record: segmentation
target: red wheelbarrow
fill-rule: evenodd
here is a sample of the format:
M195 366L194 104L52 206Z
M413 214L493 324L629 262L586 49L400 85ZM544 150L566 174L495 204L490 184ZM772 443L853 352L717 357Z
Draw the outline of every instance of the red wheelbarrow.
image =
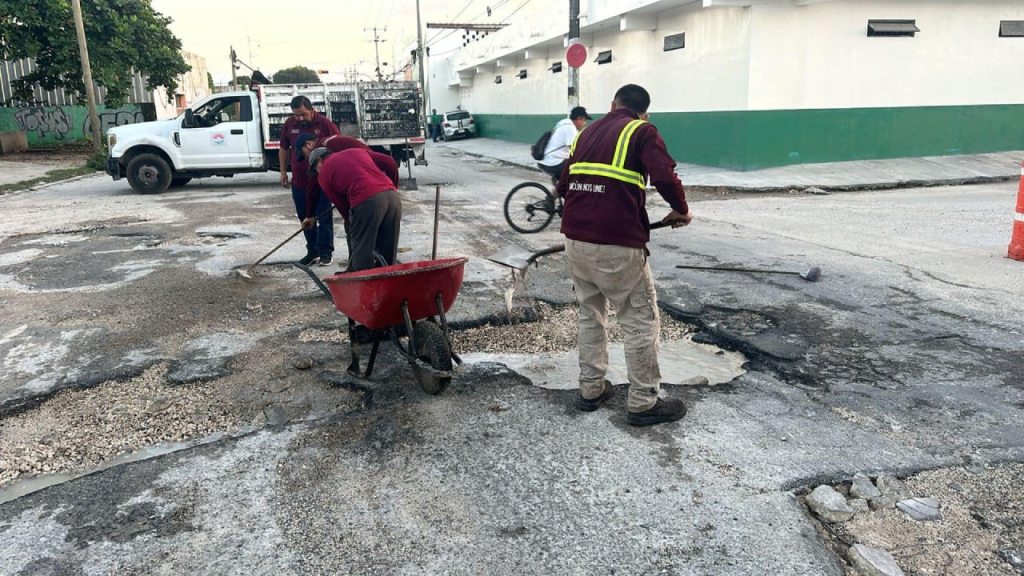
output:
M450 333L445 314L452 306L461 287L467 257L396 264L361 271L341 273L324 278L322 285L313 273L309 274L331 298L337 310L349 318L349 339L352 359L347 371L358 378L367 378L371 375L381 341L388 336L403 357L407 359L420 386L429 394L440 394L450 381L455 362L461 364L461 359L452 350ZM365 372L361 371L358 340L355 333L357 323L372 331L372 346Z

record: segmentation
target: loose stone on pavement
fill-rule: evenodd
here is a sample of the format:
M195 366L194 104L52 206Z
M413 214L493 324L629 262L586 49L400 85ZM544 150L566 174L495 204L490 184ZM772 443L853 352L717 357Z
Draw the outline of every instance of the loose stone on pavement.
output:
M830 486L826 485L821 485L814 489L806 498L806 500L811 509L823 520L827 522L843 522L848 520L854 516L855 511L847 504L846 499L843 495Z
M870 500L880 497L881 493L876 486L872 483L871 479L862 473L859 473L854 476L850 489L850 494L854 497L866 500Z
M904 576L904 572L897 564L894 558L886 551L879 548L867 546L860 544L856 544L849 549L848 558L859 576Z
M896 507L917 521L933 521L942 519L941 506L939 502L932 498L914 498L903 500L896 503Z

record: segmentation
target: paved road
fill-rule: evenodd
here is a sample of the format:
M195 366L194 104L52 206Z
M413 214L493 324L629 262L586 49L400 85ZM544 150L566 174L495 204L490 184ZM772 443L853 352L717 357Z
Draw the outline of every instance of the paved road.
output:
M665 388L686 399L691 413L680 423L638 431L625 425L622 393L609 408L585 416L571 409L572 391L542 389L501 365L482 361L466 367L442 396L428 397L411 384L409 371L388 351L370 385L345 379L346 352L332 337L344 323L303 275L285 264L303 253L299 242L288 247L252 282L231 273L293 231L287 197L267 175L198 182L159 196L140 196L101 177L0 199L0 362L0 433L35 450L88 431L85 453L55 451L74 470L111 459L98 443L131 450L158 441L208 439L200 445L98 472L0 504L0 563L6 573L278 573L842 574L842 565L824 543L793 492L860 472L907 472L947 466L1021 461L1024 456L1024 337L1024 266L1004 259L1016 186L997 185L824 196L754 196L696 199L697 221L686 230L656 232L650 248L664 310L698 329L695 339L747 354L747 373L725 386ZM431 149L432 165L418 174L421 191L405 193L404 259L428 255L433 183L444 189L441 253L473 256L453 319L463 328L502 318L507 274L481 257L512 241L536 247L559 241L555 230L527 238L511 234L500 218L504 191L535 173L474 158L440 146ZM558 305L572 298L558 257L533 270L520 309L539 298ZM814 285L795 277L676 270L679 263L749 265L797 270L819 264L824 278ZM70 423L50 406L85 407ZM173 437L154 430L164 417ZM652 200L652 214L668 209Z

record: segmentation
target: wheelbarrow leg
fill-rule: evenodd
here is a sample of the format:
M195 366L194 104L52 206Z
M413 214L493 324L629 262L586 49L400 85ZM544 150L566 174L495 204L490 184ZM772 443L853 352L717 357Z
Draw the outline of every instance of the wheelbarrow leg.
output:
M445 315L441 293L439 292L436 296L435 300L437 307L441 327L451 356L459 365L463 364L462 360L454 350L452 344L449 327Z
M409 349L413 356L415 355L416 346L414 340L414 327L408 308L408 302L406 299L402 304L402 312L405 326L409 342Z
M381 336L380 332L374 331L374 341L368 361L366 371L364 377L369 378L373 370L379 347L381 340Z
M355 331L356 322L350 318L348 320L348 333L351 359L347 371L351 375L357 377L361 377L359 357L359 347L356 340Z

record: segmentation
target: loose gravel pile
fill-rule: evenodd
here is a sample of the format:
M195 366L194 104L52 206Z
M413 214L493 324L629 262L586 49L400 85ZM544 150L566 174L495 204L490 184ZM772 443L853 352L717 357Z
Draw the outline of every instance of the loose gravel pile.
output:
M254 418L255 414L243 412L242 408L223 398L214 385L166 385L167 366L161 365L148 370L138 377L126 382L108 382L87 390L68 390L57 394L38 407L0 421L0 486L29 475L64 472L93 467L120 454L156 444L191 439L234 428Z
M453 346L458 352L507 353L530 354L557 352L573 349L577 346L578 310L575 306L557 307L539 302L536 306L538 321L503 325L489 325L453 332ZM661 340L680 340L693 332L693 328L662 314L661 319ZM622 342L622 333L616 321L614 311L609 314L609 336L611 341Z

